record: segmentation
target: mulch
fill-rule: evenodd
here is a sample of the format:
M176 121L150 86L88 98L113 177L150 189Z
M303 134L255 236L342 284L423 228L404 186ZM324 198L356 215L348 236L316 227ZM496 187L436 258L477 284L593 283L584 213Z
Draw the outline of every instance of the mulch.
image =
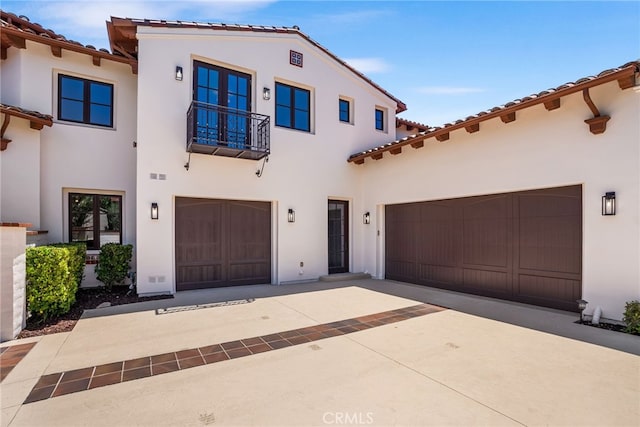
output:
M76 301L69 312L61 316L44 321L38 321L33 318L28 319L26 327L18 336L18 338L25 338L63 332L68 332L72 330L86 309L94 309L103 302L109 302L112 306L126 304L148 301L174 298L170 295L163 295L147 297L140 297L134 293L127 295L129 290L128 286L115 286L110 292L103 288L87 288L79 289L76 295Z

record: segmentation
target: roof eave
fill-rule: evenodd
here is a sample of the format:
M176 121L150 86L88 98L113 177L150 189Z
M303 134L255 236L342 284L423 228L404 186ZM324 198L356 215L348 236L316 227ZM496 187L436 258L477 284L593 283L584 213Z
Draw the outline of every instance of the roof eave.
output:
M439 127L412 137L409 137L362 152L351 155L348 159L348 163L362 164L366 158L373 158L380 160L384 152L395 151L391 154L398 154L402 147L410 145L416 148L421 147L426 139L436 138L442 141L448 139L448 134L453 131L464 128L471 132L473 127L477 126L482 122L499 117L504 118L505 123L514 119L506 118L517 111L541 104L551 104L562 97L617 80L620 88L625 89L633 86L636 73L640 72L640 62L630 62L617 70L609 72L604 72L594 78L569 84L563 85L544 95L525 97L519 102L507 103L514 104L504 108L497 107L488 112L482 112L463 120L459 120L454 123Z

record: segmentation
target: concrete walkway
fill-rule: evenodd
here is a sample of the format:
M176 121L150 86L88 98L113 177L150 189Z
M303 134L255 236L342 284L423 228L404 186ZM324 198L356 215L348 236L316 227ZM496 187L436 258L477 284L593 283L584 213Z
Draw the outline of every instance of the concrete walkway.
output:
M361 280L345 283L312 283L282 286L255 286L181 293L174 299L96 310L86 315L70 333L57 334L24 341L38 342L1 382L2 426L65 425L301 425L607 425L636 426L640 414L640 338L575 324L573 314L385 281ZM42 376L175 352L256 337L267 337L285 331L306 330L346 319L377 319L372 315L393 311L397 313L424 302L445 306L448 310L397 318L391 323L372 321L364 330L351 330L343 335L296 341L282 348L211 363L23 404ZM164 311L159 308L245 299L256 299L242 304Z

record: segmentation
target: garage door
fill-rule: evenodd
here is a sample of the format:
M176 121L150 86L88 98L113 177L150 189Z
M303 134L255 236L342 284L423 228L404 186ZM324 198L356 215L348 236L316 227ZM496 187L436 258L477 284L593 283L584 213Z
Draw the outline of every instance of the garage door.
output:
M271 203L265 202L222 200L191 198L176 198L175 232L176 236L176 287L178 291L184 290L239 285L271 283Z
M582 245L582 186L557 188L456 199L386 206L386 278L391 279L573 311L577 310L575 301L581 297Z

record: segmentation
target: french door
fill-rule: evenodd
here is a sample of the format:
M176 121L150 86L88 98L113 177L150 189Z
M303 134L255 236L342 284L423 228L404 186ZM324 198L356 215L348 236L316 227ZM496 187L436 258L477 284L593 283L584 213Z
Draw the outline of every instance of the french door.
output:
M195 126L198 143L209 144L215 143L241 149L251 145L250 136L251 84L251 76L246 74L194 60L194 81L193 100L203 104L198 110Z

